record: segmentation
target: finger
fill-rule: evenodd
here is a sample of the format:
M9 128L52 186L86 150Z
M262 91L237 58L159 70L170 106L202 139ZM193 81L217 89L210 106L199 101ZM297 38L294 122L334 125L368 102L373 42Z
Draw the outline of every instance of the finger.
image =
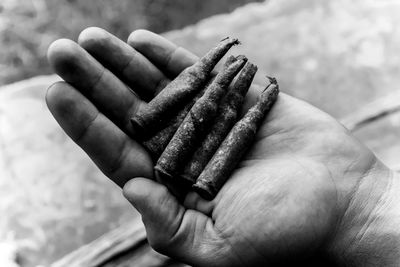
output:
M192 209L200 212L210 217L214 208L214 204L213 201L209 201L205 200L199 196L196 192L189 192L185 197L183 204L184 207L188 209Z
M130 118L141 108L146 104L139 98L122 82L112 73L106 69L89 54L75 42L65 39L61 39L52 43L48 50L48 60L54 69L64 80L72 85L90 100L95 106L118 126L129 134L133 134L133 128L130 122Z
M180 47L161 36L152 32L144 30L136 30L128 37L128 42L133 48L141 53L160 69L167 74L170 78L174 78L176 76L184 69L194 64L198 59L198 57L184 48Z
M60 125L64 130L90 157L103 172L116 183L122 187L129 178L137 176L152 178L153 173L151 160L147 152L138 144L130 138L107 118L86 98L79 92L70 85L64 82L59 82L52 85L48 90L46 96L46 102L51 112Z
M189 51L181 47L179 47L175 44L161 36L152 32L145 30L136 30L128 37L128 42L134 49L138 51L151 61L155 65L169 75L170 79L176 76L184 69L194 64L198 59L198 57ZM248 92L242 111L245 112L254 104L263 88L253 85Z
M134 178L125 184L123 191L124 195L141 214L146 228L147 236L150 245L156 250L161 253L180 260L191 265L198 266L215 266L217 257L230 257L228 253L224 254L229 246L218 235L214 228L212 220L208 217L200 212L188 209L186 211L171 194L166 187L154 181L142 178Z
M94 27L90 27L81 32L78 39L78 43L104 66L115 74L137 93L142 99L149 100L169 83L170 81L164 74L145 57L130 46L115 36L100 28Z

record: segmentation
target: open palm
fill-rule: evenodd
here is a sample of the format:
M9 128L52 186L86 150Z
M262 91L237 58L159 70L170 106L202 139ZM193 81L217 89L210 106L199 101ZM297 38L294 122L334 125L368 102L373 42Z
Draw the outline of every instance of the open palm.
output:
M132 138L133 132L129 119L175 76L197 59L194 55L159 36L146 31L136 31L131 35L127 44L101 29L89 28L80 35L79 44L66 40L58 40L49 47L49 60L55 70L66 82L59 82L49 88L47 96L48 105L55 118L71 138L82 147L104 173L124 189L124 195L141 212L151 246L160 252L197 266L256 266L284 262L313 260L316 255L331 256L338 252L337 243L345 243L346 238L340 238L348 228L346 224L349 205L361 180L372 171L381 167L374 155L354 138L332 117L302 101L296 99L282 93L258 133L255 142L230 178L213 201L205 201L193 192L189 193L183 203L179 203L164 186L153 181L153 162L144 148ZM244 104L247 108L256 100L261 88L253 85Z

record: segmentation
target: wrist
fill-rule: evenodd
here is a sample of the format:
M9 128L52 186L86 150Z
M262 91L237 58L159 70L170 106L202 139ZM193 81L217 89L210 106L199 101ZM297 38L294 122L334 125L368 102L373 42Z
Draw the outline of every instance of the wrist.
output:
M344 214L337 232L332 243L331 252L340 265L349 266L400 266L400 175L384 166L381 162L377 161L375 165L369 172L360 182L356 189L347 209Z

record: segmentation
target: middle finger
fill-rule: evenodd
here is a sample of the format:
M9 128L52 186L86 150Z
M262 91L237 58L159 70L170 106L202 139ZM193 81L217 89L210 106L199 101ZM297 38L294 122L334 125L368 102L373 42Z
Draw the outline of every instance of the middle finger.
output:
M95 59L76 43L70 40L64 39L60 39L51 44L48 51L48 58L55 71L67 82L76 88L84 95L103 113L121 129L132 136L134 134L130 119L139 110L147 104L142 100L119 79L115 75L105 68Z
M138 94L141 98L148 101L156 94L164 88L170 81L163 73L144 56L129 45L115 36L100 28L93 27L83 30L78 39L78 43L95 58L107 68L111 70L116 75Z

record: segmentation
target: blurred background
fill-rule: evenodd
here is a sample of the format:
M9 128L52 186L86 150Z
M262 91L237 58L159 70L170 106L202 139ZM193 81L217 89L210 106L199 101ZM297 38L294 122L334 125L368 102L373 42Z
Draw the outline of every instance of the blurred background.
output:
M47 266L105 233L138 220L138 214L124 200L119 189L102 175L84 153L64 134L47 109L44 99L46 88L53 82L59 79L48 66L45 55L48 45L57 38L68 38L76 40L81 30L90 26L102 27L124 40L134 29L143 28L163 34L167 38L201 55L226 35L238 37L243 45L234 48L232 53L245 55L260 67L255 82L264 84L266 74L277 77L283 91L312 103L338 119L377 154L379 158L392 168L400 169L400 32L400 0L280 0L260 1L238 0L203 1L131 0L0 0L0 99L0 266Z
M194 23L203 18L219 13L230 12L236 8L248 2L254 2L258 0L228 0L214 1L210 0L194 1L177 0L173 1L160 0L34 0L0 0L0 85L51 72L45 56L47 48L51 42L58 38L67 38L76 39L83 29L90 26L96 26L106 29L122 39L126 40L130 32L139 28L145 28L160 33L179 28Z

